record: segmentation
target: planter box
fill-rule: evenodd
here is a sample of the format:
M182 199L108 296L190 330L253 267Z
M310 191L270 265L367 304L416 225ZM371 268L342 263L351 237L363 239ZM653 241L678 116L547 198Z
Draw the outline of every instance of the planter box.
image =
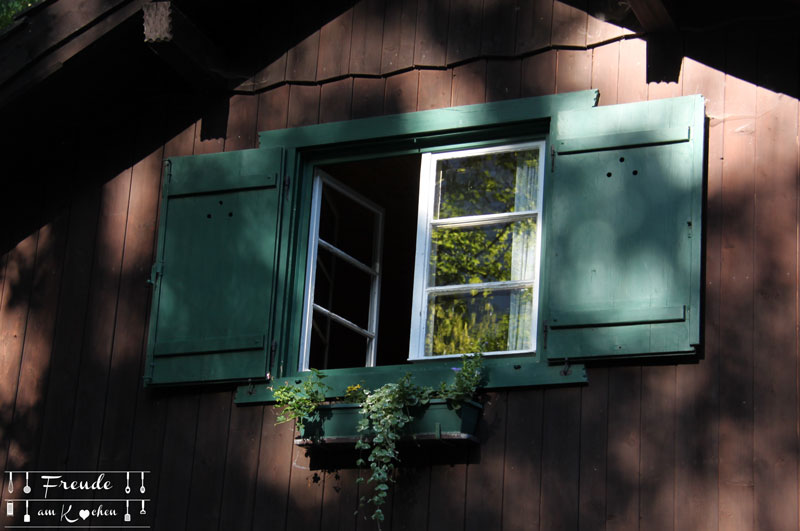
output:
M476 432L479 417L483 406L476 402L470 401L463 404L457 409L452 408L445 400L432 400L428 405L416 408L411 412L413 418L403 429L403 439L412 440L461 440L477 442ZM360 406L356 404L337 404L320 405L321 422L307 423L301 436L295 440L295 445L308 446L318 443L333 444L352 444L360 438L357 429L360 418Z

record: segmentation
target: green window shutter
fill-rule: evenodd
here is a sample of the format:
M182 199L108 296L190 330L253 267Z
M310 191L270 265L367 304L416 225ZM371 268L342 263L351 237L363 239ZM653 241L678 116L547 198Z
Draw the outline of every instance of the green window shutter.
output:
M247 378L264 378L267 370L280 250L279 225L282 208L280 177L282 173L284 154L282 147L176 158L171 160L164 181L157 261L153 269L154 290L149 335L146 383L158 384L226 381Z
M704 142L704 100L699 96L561 112L551 121L552 173L548 176L545 223L545 260L542 295L541 344L547 360L692 353L700 340L700 282L703 156Z

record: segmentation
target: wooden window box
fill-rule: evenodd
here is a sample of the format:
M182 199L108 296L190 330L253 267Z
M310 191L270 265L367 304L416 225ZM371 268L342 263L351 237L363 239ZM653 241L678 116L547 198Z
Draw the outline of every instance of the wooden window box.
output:
M403 439L417 441L456 441L479 442L476 434L478 422L483 406L473 400L462 404L457 410L444 400L438 399L432 401L426 406L420 406L412 411L412 419L403 430ZM360 438L357 428L360 418L360 404L335 403L320 406L322 421L306 424L305 429L294 441L296 445L305 447L325 444L352 445Z

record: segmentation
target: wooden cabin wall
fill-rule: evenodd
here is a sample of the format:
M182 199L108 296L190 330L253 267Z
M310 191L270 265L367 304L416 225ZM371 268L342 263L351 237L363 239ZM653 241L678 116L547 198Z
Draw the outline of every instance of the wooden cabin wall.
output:
M683 34L683 62L676 82L647 82L647 42L629 31L602 22L573 7L553 0L419 1L363 0L299 43L241 87L229 100L226 135L207 139L199 120L98 186L89 189L0 258L0 461L6 469L151 469L154 529L290 530L375 528L353 514L358 502L357 469L313 470L306 456L292 445L293 427L277 424L272 406L235 406L232 388L144 389L142 375L150 292L146 282L154 251L163 158L256 147L257 131L395 113L597 88L603 105L702 93L707 99L708 137L703 358L696 363L634 364L590 367L588 386L488 392L478 447L416 453L398 470L383 529L545 530L568 529L782 530L799 528L798 349L798 161L797 38L768 26L743 34L740 26ZM180 103L166 101L128 131L128 137L108 140L150 146L143 124L174 119ZM76 175L87 161L73 160Z

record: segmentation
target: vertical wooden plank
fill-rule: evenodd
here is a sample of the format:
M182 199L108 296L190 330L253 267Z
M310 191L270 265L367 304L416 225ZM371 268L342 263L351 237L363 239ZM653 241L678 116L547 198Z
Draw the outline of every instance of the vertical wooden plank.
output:
M58 305L58 301L62 278L63 259L67 236L68 212L63 212L39 230L27 322L25 330L16 396L14 403L13 424L4 428L4 438L8 445L8 456L5 463L5 470L30 470L36 465L39 438L42 428L42 420ZM4 381L3 386L13 387L16 382Z
M390 1L385 7L385 11L382 47L381 68L380 73L385 74L413 66L414 62L414 47L416 32L417 6L417 0L404 0L400 1Z
M186 527L190 529L217 529L222 522L220 515L221 511L220 507L225 474L225 454L229 439L228 432L232 398L230 392L206 392L199 396L199 401L193 457L191 468L191 481L184 486L189 492Z
M674 522L675 450L675 379L676 371L674 366L651 366L642 368L641 427L640 452L640 471L639 486L640 494L639 521L642 528L657 530L662 529L673 529Z
M619 52L620 44L616 42L592 49L592 88L599 89L599 98L598 105L608 105L617 103L618 72L619 70Z
M466 513L465 530L481 531L488 529L500 529L503 513L503 475L505 455L508 392L488 393L479 430L481 441L479 447L470 448L470 459L467 466Z
M419 92L417 106L417 110L427 110L447 107L451 105L452 81L453 74L451 70L422 70L419 74Z
M609 368L608 450L606 476L606 529L610 531L638 529L640 432L641 386L641 368L637 367Z
M629 39L620 42L619 65L617 96L619 103L627 103L647 100L646 67L646 42L640 39Z
M146 282L153 260L160 189L163 148L159 147L132 166L132 171L121 267L121 277L116 311L117 315L111 352L109 372L109 385L106 397L99 465L101 469L121 469L127 467L130 461L137 394L142 386L140 370L142 366L149 305L149 286ZM161 117L165 115L160 107L142 116L136 142L141 150L151 141L151 136L163 130L166 124Z
M579 474L580 402L581 396L579 388L572 388L545 389L543 398L544 410L542 457L542 488L540 502L541 529L554 530L571 530L577 528L579 503Z
M427 524L430 478L430 467L426 452L421 449L408 448L407 452L400 456L402 461L395 474L395 483L392 487L392 515L391 528L395 531L416 531L425 529Z
M286 79L289 82L316 81L317 60L319 51L320 37L320 31L318 30L304 38L297 44L287 52Z
M353 31L353 9L349 9L324 25L319 32L319 49L316 72L316 79L319 81L334 78L348 73L351 44L351 35Z
M255 502L261 503L256 496L256 482L264 406L233 406L231 411L227 453L225 461L224 487L221 515L222 526L231 529L248 529L252 520ZM232 403L233 396L229 394L229 399Z
M503 530L540 530L540 501L542 487L541 480L543 421L543 389L535 390L515 390L508 393L506 432L505 436L506 442L503 477L502 523Z
M70 211L68 241L64 262L64 268L48 381L48 390L43 413L41 441L38 455L39 467L43 469L63 469L67 467L67 457L70 447L63 442L69 439L72 422L72 415L78 378L84 326L89 297L94 247L97 224L100 194L98 188L90 188L73 201Z
M384 15L385 11L384 0L362 0L353 7L353 22L352 41L349 62L349 73L356 74L376 75L381 73Z
M720 350L726 354L720 358L719 377L720 413L719 448L720 530L752 529L754 515L753 494L753 366L754 240L754 187L756 92L755 86L729 74L725 79L723 164L722 171L722 241L720 299ZM751 40L742 41L739 35L728 35L727 65L754 69L756 63Z
M487 55L513 56L516 44L515 37L517 10L517 0L498 0L493 2L486 2L484 6L481 45L481 55Z
M452 105L455 106L484 103L486 95L486 60L479 60L454 68L453 72Z
M446 63L449 65L480 56L481 41L476 36L481 35L482 13L482 0L461 0L450 3L449 28L447 34L447 50Z
M358 486L356 482L359 475L358 470L350 468L329 471L325 472L321 527L321 531L349 531L355 529L357 524L355 512L358 508Z
M292 467L293 431L291 424L287 423L276 425L277 413L273 406L263 407L263 414L260 439L259 453L256 478L255 503L252 528L254 531L266 529L284 529L286 520L288 497L288 489Z
M754 317L754 344L758 349L754 361L754 503L756 529L798 529L798 481L797 296L797 255L798 99L765 88L779 87L797 95L797 71L784 66L797 62L797 41L787 26L759 32L758 59L758 88L756 94L755 166Z
M447 454L452 460L449 464L438 456L431 468L428 507L429 512L427 530L434 531L445 529L459 530L465 528L465 512L469 509L465 504L467 473L467 460L470 450L464 446L448 450Z
M196 391L184 391L171 397L168 403L161 459L159 467L157 494L154 508L153 529L185 529L187 525L187 514L191 489L195 445L198 423L198 410L199 398Z
M678 414L676 423L676 468L676 529L718 529L719 493L718 477L719 413L720 305L722 210L722 172L725 74L690 58L700 56L704 49L713 56L710 64L724 64L724 36L720 32L694 36L687 42L687 56L684 60L683 91L685 95L702 94L706 97L706 113L709 121L708 134L708 159L705 258L705 306L703 360L697 365L678 365L676 391Z
M354 119L382 115L383 111L385 88L385 80L382 78L354 78L353 93L352 118Z
M384 105L384 110L385 114L394 114L399 113L412 112L417 109L417 97L419 81L419 73L415 70L391 76L386 80L386 93Z
M320 106L320 123L349 120L352 110L353 79L348 77L340 80L325 84L321 87Z
M486 99L487 102L516 98L520 98L521 82L521 74L522 64L520 60L489 60L487 63L487 76Z
M552 42L553 46L575 46L582 47L586 46L586 36L588 20L586 1L582 0L571 1L569 4L556 0L553 3Z
M557 53L557 69L556 88L558 93L569 92L588 88L591 84L592 60L592 50L559 50Z
M554 94L555 90L557 59L557 53L554 49L546 52L528 57L522 60L521 96L528 97Z
M296 127L318 123L319 111L320 87L315 85L311 86L299 85L292 85L290 88L287 127Z
M4 281L2 306L0 308L0 383L0 425L6 434L12 425L27 323L30 305L38 236L38 230L19 243L8 253L6 272ZM0 463L6 466L8 454L8 441L3 441L0 451Z
M588 375L590 384L580 389L581 399L580 438L579 507L578 523L581 530L601 529L605 528L606 504L606 468L608 431L608 368L590 368Z
M287 127L290 86L285 85L263 93L259 95L257 126L257 130L260 131L279 129Z
M446 62L448 35L447 37L450 0L432 0L419 2L418 7L416 23L414 54L414 64L421 66L445 66Z
M257 129L258 106L259 102L257 96L249 95L233 95L230 100L227 130L225 145L225 151L232 151L257 147L257 139L256 135Z
M294 445L291 460L291 474L289 484L289 494L286 527L287 531L297 530L302 531L319 528L320 524L322 498L324 485L323 480L323 472L319 470L311 470L310 465L310 460L303 448Z
M117 313L117 303L122 271L123 250L129 204L132 169L128 169L103 185L94 256L87 318L84 331L85 343L81 357L79 381L76 398L74 419L70 441L69 466L80 471L97 467L101 440L103 416Z
M528 53L548 47L551 43L553 16L553 0L519 0L516 30L516 54Z

